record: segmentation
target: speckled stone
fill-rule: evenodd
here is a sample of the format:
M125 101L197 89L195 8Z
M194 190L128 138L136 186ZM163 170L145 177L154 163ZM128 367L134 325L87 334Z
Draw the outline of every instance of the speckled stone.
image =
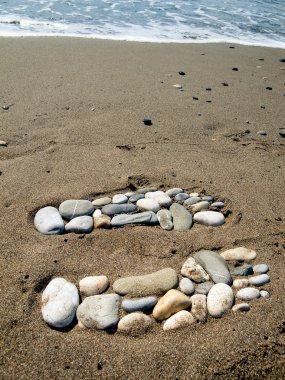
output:
M118 331L120 332L129 334L129 333L137 335L138 334L144 333L152 326L153 322L152 318L142 313L138 312L134 312L125 316L119 321L118 326Z
M181 292L175 289L171 289L162 297L158 301L153 311L153 315L155 319L160 321L164 320L168 318L172 315L181 310L187 309L190 306L191 302L190 298Z
M191 312L194 317L197 321L201 323L205 323L207 319L207 313L208 315L207 308L207 299L206 295L200 294L194 294L191 298Z
M102 214L99 216L97 216L93 218L94 220L94 227L97 228L102 228L107 229L111 227L111 218L107 215Z
M188 210L186 208L179 204L175 203L171 205L170 209L173 219L174 230L179 231L184 231L189 230L192 226L193 223L192 216Z
M210 290L207 299L207 307L208 313L212 316L216 318L222 317L223 314L232 307L234 300L234 295L232 290L230 286L226 284L222 283L218 283L220 284L215 284Z
M88 216L94 212L94 206L90 201L86 200L67 200L63 202L62 202L59 207L59 212L64 219L70 220L77 217L82 216Z
M193 257L189 257L184 263L181 270L181 274L186 277L187 277L197 283L208 281L210 278L206 271L204 270L202 266L197 263Z
M249 283L249 280L247 279L237 279L233 281L233 288L237 290L247 287L248 287Z
M163 329L164 331L175 330L181 328L187 327L192 324L195 323L195 319L191 313L185 310L181 310L173 315L164 322Z

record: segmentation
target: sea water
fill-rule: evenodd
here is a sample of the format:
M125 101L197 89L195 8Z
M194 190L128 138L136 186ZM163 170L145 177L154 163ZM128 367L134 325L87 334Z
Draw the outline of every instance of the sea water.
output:
M163 0L0 0L0 36L72 36L137 41L162 42L225 42L277 47L285 47L285 0L177 0L173 1Z

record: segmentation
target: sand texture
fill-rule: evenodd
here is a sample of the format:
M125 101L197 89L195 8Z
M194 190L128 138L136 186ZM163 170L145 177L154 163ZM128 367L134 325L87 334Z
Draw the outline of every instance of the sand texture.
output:
M0 140L7 141L8 147L0 147L1 200L0 205L1 325L1 379L264 379L285 379L285 194L285 139L279 135L279 128L285 128L285 72L279 58L285 58L285 50L234 45L234 50L227 44L154 44L63 38L0 38ZM257 251L256 263L268 263L271 282L265 287L271 294L271 299L254 301L248 314L230 312L219 320L211 319L204 325L196 324L176 332L164 332L159 324L146 334L137 336L82 330L77 325L64 332L53 330L44 323L41 314L41 294L50 279L59 276L77 284L83 277L91 275L107 275L111 283L121 277L147 274L168 267L174 268L178 273L187 257L202 249L227 249L243 246ZM144 186L159 186L162 190L180 186L187 191L212 195L225 202L229 213L224 226L213 228L195 224L191 230L185 232L165 231L157 227L128 227L109 230L96 230L88 235L67 234L55 236L43 236L34 229L33 220L36 211L45 205L58 206L65 199L91 199L128 191ZM150 118L154 125L144 126L143 118ZM174 88L173 84L182 84L184 91ZM261 129L268 133L264 137L257 134ZM1 109L4 104L10 105L9 111ZM185 77L178 74L179 70L185 71Z

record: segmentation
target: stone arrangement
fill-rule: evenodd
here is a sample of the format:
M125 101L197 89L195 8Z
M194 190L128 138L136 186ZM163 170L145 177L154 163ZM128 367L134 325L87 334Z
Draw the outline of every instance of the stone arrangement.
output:
M152 226L159 225L162 229L166 230L187 231L193 226L193 222L209 226L216 227L225 223L225 216L221 210L224 206L223 202L216 200L211 196L203 195L196 193L186 193L180 188L173 188L166 191L161 191L156 188L144 188L134 192L129 192L125 194L115 194L112 198L108 197L99 198L92 201L86 200L67 200L61 203L58 209L54 207L48 206L41 209L35 214L34 223L36 228L41 234L52 235L66 232L83 233L89 233L95 228L103 228L122 227L128 225L141 225Z
M165 268L156 272L145 275L120 278L113 283L111 288L108 278L103 275L86 277L79 281L79 292L76 286L63 278L53 278L42 293L42 313L44 321L51 327L61 329L68 327L77 320L79 327L96 330L116 331L127 334L141 334L152 328L155 323L161 323L164 331L185 327L197 323L205 323L209 317L220 318L231 310L233 313L249 311L253 302L260 297L266 299L271 296L263 287L271 281L267 273L269 269L265 263L253 265L252 261L256 259L256 251L242 247L238 247L220 253L203 249L187 259L183 264L179 276L173 268ZM61 211L68 215L72 215L69 209L61 205ZM111 293L104 293L108 288Z

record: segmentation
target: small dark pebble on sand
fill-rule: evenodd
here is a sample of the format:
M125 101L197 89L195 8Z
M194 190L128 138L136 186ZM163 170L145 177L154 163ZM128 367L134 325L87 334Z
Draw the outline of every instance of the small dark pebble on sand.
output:
M285 63L285 58L281 58L280 61L280 62Z
M267 132L265 131L258 131L257 134L261 136L267 136Z
M258 58L259 61L264 61L264 58Z
M211 103L213 101L209 100L206 100L207 103Z
M229 46L230 49L235 49L235 46Z
M248 129L244 131L244 133L249 134L250 132L250 130Z
M187 74L183 71L179 71L179 75L182 75L183 76Z
M272 90L272 87L267 86L266 89L268 90Z
M209 86L208 88L207 86L206 91L212 91L212 90Z
M228 83L223 82L222 85L225 86L229 86Z
M238 69L239 68L236 67L232 68L232 71L238 71Z
M194 99L192 100L199 100L199 98L197 97L193 97L195 96L191 97Z
M9 110L9 106L7 105L3 105L2 108L4 110Z
M265 109L266 107L262 105L261 104L260 108Z
M145 118L143 121L144 124L148 126L151 126L152 124L152 120L150 119Z

